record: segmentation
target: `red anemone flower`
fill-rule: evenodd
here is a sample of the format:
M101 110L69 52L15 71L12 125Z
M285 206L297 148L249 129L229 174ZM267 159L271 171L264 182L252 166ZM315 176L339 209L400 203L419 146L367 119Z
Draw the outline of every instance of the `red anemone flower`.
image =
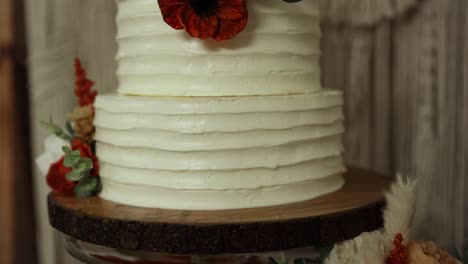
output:
M55 191L59 193L64 193L68 194L73 193L74 188L76 184L75 182L67 180L66 177L67 174L73 170L68 168L63 165L64 157L63 157L51 165L46 179L49 186Z
M232 38L245 29L248 19L248 14L246 0L157 0L165 22L176 30L185 29L190 36L202 39L212 38L218 41L226 40Z

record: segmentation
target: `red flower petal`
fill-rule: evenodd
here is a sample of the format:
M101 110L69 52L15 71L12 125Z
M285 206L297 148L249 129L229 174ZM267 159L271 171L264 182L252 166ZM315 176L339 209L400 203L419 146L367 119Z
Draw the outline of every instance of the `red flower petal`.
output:
M71 168L67 168L63 166L64 157L63 157L53 164L51 166L47 175L46 180L49 186L50 187L55 191L61 193L72 193L76 183L68 180L67 181L66 176L70 171L71 173Z
M248 16L247 6L245 0L218 0L217 2L217 6L216 15L220 18L224 20L239 20L243 19Z
M213 38L218 41L221 41L233 38L235 36L239 33L244 30L247 24L248 20L248 16L247 15L244 19L236 21L221 20L219 23L218 31L213 35Z
M206 39L212 36L217 31L218 25L218 17L214 16L204 17L197 15L193 9L188 5L183 8L179 9L179 13L178 14L181 19L181 22L188 34L193 37L197 37L201 39Z
M75 86L75 95L77 96L79 103L80 106L84 106L86 105L93 104L95 98L97 94L97 92L92 90L93 85L94 87L94 82L88 79L87 80L87 75L85 70L82 67L80 60L77 58L75 58L75 79L76 77Z
M179 9L183 8L185 4L185 0L158 0L158 3L165 22L173 28L178 30L183 29L183 25L181 24L180 19L178 15Z

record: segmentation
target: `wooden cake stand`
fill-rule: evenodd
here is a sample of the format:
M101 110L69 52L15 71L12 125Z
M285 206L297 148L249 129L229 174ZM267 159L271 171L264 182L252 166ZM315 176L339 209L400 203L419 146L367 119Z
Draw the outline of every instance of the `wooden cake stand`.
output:
M51 225L58 230L75 239L110 248L180 254L197 254L201 255L229 253L246 253L276 251L312 246L327 245L353 238L361 233L376 230L382 226L382 208L384 204L384 192L389 186L390 180L382 175L366 170L350 168L345 176L348 183L339 191L310 201L273 207L217 211L192 211L140 208L115 203L96 197L80 199L53 193L48 196L49 217Z

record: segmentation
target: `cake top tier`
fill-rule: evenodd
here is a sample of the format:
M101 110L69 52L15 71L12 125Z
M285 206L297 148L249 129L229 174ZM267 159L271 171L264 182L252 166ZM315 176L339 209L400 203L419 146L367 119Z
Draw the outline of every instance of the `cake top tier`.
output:
M281 0L247 0L249 19L246 29L230 40L218 42L212 39L204 40L190 37L184 30L176 31L164 22L157 0L118 0L118 9L117 22L118 30L117 39L119 46L117 58L119 67L117 73L120 84L118 90L119 94L150 96L236 96L302 94L320 91L320 69L319 65L320 45L319 11L317 1L309 0L293 3L288 3Z

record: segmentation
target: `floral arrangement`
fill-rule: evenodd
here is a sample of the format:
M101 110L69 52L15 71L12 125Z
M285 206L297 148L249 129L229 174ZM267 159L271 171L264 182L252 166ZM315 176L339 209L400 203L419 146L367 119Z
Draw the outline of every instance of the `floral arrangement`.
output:
M344 242L335 246L330 255L325 261L326 264L434 264L462 264L460 262L441 249L433 242L424 242L412 241L411 236L411 229L415 200L415 191L416 181L406 180L399 176L389 191L386 195L387 207L384 212L384 229L371 233L365 233L352 240Z
M46 180L48 185L55 192L66 194L74 194L79 197L85 197L94 194L100 190L101 186L99 175L99 163L94 151L94 140L95 128L93 124L95 110L93 106L94 101L97 95L96 91L92 89L94 82L88 79L86 71L82 67L80 60L76 57L75 62L75 94L78 100L78 106L68 115L69 121L66 123L65 130L55 124L51 117L48 122L43 121L42 125L48 129L51 134L46 140L46 152L38 158L39 167L44 170L48 167ZM62 152L56 150L60 145ZM59 159L52 161L55 158Z
M248 12L246 0L157 0L164 20L168 25L177 30L184 30L192 37L203 39L211 38L217 41L229 40L245 29L248 21ZM300 0L282 0L289 3L302 1Z

